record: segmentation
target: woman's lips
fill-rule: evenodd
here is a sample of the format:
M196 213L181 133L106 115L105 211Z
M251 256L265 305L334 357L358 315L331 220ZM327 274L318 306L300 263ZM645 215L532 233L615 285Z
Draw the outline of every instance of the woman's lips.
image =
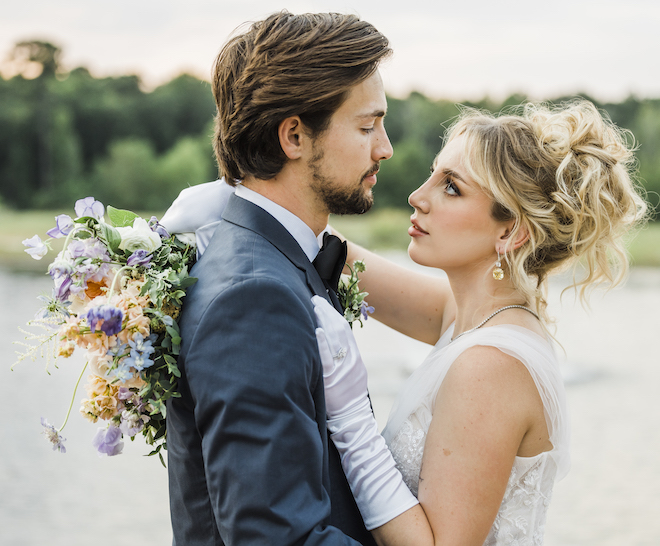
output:
M408 232L411 237L417 237L428 234L428 232L424 231L417 223L414 219L411 218L411 223L413 224L409 227Z

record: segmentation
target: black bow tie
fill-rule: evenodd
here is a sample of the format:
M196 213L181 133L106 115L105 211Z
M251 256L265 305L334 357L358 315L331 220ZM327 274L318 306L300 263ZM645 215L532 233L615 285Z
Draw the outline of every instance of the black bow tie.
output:
M340 276L345 264L347 253L346 241L341 241L337 236L324 233L323 246L314 260L313 264L320 276L326 286L337 292L338 284Z

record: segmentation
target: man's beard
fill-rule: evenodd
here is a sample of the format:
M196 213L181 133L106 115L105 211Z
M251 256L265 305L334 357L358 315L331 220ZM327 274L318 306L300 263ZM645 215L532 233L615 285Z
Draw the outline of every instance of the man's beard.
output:
M362 177L357 185L350 187L344 187L340 186L331 178L324 175L319 166L320 161L323 157L322 151L319 155L315 155L311 160L309 164L312 174L312 180L311 187L323 203L330 214L340 215L355 214L362 214L368 211L373 205L373 196L371 191L366 191L363 184L364 178L378 171L380 165L377 163L366 173Z

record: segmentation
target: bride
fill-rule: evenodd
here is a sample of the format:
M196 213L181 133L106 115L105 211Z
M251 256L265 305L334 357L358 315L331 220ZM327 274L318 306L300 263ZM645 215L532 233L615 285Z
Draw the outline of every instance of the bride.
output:
M540 545L554 481L563 477L569 469L569 428L563 384L549 334L546 295L548 275L575 265L584 278L573 283L583 298L590 287L601 282L615 284L623 279L627 264L621 237L644 215L645 207L630 178L633 157L620 131L602 117L591 103L585 101L555 110L528 105L521 116L493 117L473 111L465 112L448 132L445 146L435 160L430 178L408 198L412 208L409 255L416 263L444 270L446 280L411 272L348 242L348 260L363 259L367 266L359 286L367 291L377 319L408 336L435 345L430 354L404 385L383 432L389 452L377 431L367 397L366 373L349 327L322 298L314 297L319 325L317 336L323 363L329 428L363 517L379 544ZM392 484L402 479L420 503L391 519L392 514L408 508L406 497Z
M634 159L623 133L602 117L592 104L583 100L558 109L527 105L520 115L493 117L468 109L447 133L445 146L435 160L432 175L409 199L412 208L409 254L416 263L444 270L446 279L410 272L348 241L348 262L363 258L368 268L359 278L378 320L411 337L435 346L405 385L380 436L368 400L366 372L348 323L322 298L315 297L319 351L323 362L328 426L341 455L343 467L366 524L380 545L513 545L542 544L546 513L554 482L569 470L569 429L564 390L548 327L546 295L548 275L574 267L573 287L585 298L590 287L603 282L614 285L623 279L628 265L621 237L643 218L646 207L631 178ZM184 190L188 195L162 219L170 231L196 231L199 250L203 250L219 219L229 186L218 183ZM190 218L190 202L218 203L218 208Z

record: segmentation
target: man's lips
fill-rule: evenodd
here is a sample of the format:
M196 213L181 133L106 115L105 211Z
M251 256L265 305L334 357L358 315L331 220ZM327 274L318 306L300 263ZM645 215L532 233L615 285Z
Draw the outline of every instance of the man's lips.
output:
M421 228L414 218L411 218L411 224L413 224L409 227L408 232L411 237L415 237L428 234L428 232L427 232Z
M377 168L373 169L366 174L364 175L363 180L367 180L374 184L376 183L377 179L376 174L380 171L379 167L375 167Z

